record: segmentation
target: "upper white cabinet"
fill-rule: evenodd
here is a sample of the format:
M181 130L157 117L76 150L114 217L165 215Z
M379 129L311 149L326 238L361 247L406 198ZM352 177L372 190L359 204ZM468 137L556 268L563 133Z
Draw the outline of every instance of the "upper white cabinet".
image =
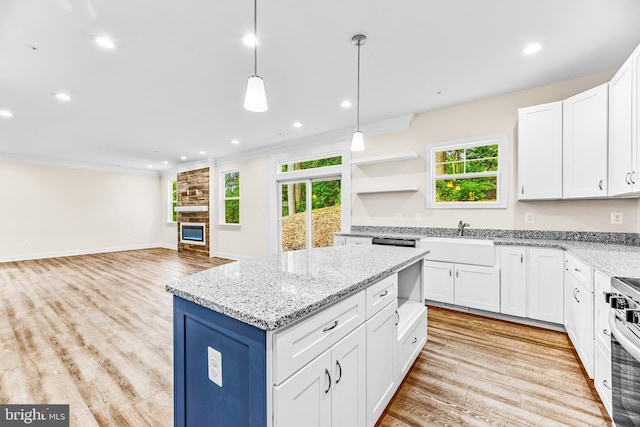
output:
M638 168L640 153L638 149L638 116L639 112L638 103L640 88L640 45L627 60L614 76L609 84L609 194L613 196L620 195L626 195L640 191L640 177L638 173Z
M563 136L562 140L563 154L563 198L591 198L607 196L608 104L608 84L604 84L574 96L563 101Z
M525 108L518 109L518 200L562 199L562 102L554 102Z

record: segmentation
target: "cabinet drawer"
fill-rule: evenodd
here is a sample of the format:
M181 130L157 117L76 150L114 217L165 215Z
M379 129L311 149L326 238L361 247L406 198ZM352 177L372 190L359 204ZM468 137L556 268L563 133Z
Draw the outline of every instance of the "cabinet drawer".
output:
M581 283L588 291L593 292L592 269L586 264L569 254L565 253L565 269Z
M346 245L371 245L372 243L372 238L370 237L362 237L346 236L345 241Z
M398 382L401 382L403 377L405 376L425 344L427 339L427 324L426 315L427 311L425 306L421 315L416 318L408 333L401 337L399 339L398 365L400 370L400 377Z
M275 363L273 376L275 384L279 384L291 375L338 341L365 321L365 291L361 291L341 301L300 322L295 324L280 332L274 333L274 341Z
M365 290L366 294L366 319L370 318L391 302L397 298L398 290L397 286L398 282L398 274L395 273L387 277L370 286Z

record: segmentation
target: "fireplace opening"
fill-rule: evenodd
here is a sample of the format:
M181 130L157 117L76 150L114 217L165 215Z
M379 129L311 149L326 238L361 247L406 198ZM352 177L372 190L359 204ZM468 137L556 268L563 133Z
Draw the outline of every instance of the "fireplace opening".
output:
M203 223L180 223L180 242L183 243L201 245L206 245L206 225Z

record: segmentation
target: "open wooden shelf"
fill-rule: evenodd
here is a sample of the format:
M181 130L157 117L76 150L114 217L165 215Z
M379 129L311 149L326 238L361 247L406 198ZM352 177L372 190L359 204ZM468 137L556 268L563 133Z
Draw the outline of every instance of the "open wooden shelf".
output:
M418 191L418 187L415 185L409 185L407 186L381 187L377 187L357 189L352 189L352 194L370 194L378 193L401 192L414 192Z
M384 163L398 161L411 160L419 158L417 152L404 152L398 153L385 155L375 156L364 158L351 160L351 164L359 166L366 165Z

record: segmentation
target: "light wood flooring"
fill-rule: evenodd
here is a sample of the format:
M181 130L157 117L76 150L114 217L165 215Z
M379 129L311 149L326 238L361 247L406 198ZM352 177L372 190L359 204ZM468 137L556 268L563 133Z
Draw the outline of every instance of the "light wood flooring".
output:
M227 261L190 256L164 249L145 250L9 263L0 263L0 403L70 403L71 426L169 426L173 425L172 374L172 300L163 286L170 281ZM603 426L610 425L605 411L581 369L566 334L429 307L428 342L408 376L380 421L379 426L442 426L534 425Z

